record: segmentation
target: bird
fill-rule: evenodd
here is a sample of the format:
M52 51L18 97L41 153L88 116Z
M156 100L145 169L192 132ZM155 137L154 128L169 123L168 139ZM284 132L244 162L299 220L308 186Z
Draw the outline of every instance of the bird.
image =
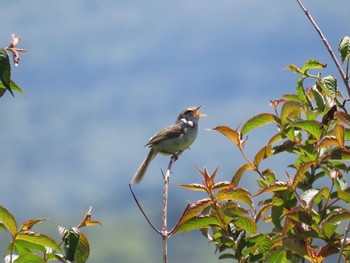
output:
M149 139L148 143L144 146L150 148L148 155L142 163L133 177L131 183L134 184L138 184L142 180L151 161L155 158L158 153L165 155L179 154L191 146L190 145L195 141L198 133L198 126L200 118L207 115L199 113L199 109L204 105L199 105L201 106L187 108L180 113L176 119L175 123L166 128L161 130Z

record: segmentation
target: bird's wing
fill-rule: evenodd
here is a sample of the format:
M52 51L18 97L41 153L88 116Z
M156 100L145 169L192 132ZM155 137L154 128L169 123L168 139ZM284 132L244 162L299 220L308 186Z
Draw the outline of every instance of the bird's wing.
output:
M178 124L174 124L162 130L157 133L152 137L150 139L146 146L148 146L159 143L165 140L180 137L180 136L183 132L184 128L182 125Z

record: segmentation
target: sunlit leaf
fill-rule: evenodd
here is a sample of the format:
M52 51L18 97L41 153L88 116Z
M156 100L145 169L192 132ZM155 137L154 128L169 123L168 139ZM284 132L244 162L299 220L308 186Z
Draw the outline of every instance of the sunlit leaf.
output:
M19 232L16 237L16 240L21 240L33 243L33 244L37 244L37 245L49 247L55 250L60 252L62 251L58 244L50 237L36 232L30 231L21 231L23 232Z
M309 133L315 137L317 139L319 139L321 136L322 132L320 129L320 124L318 121L312 120L299 120L301 121L297 121L290 125L293 127L300 128L300 129Z
M343 148L345 147L344 144L344 126L337 124L334 129L334 132L337 140L340 146Z
M280 116L282 124L283 123L285 123L287 118L295 118L299 116L300 116L301 111L303 108L303 104L299 102L293 101L286 101L288 102L284 103L281 109L281 116Z
M310 106L312 105L310 99L305 91L303 84L305 77L300 77L297 82L296 87L296 92L300 99L302 103L306 104L306 105Z
M255 154L254 160L253 162L256 167L265 159L273 155L272 148L272 146L271 145L267 145L260 149L256 155Z
M281 251L272 251L269 255L268 259L267 259L266 263L290 263L290 261L287 257L287 251L283 250Z
M90 248L88 240L84 234L82 233L80 233L80 235L77 247L76 248L74 259L74 263L84 263L88 260L90 252Z
M344 63L345 60L349 60L350 58L350 37L348 36L344 36L341 40L338 47L338 50L340 54L342 62Z
M196 216L209 206L213 203L212 202L211 199L207 198L205 199L200 200L190 205L190 206L180 221L180 225L184 222Z
M17 223L13 215L4 207L0 205L0 223L10 232L13 237L16 235L17 231Z
M262 195L260 194L271 192L275 192L287 190L290 186L288 183L284 182L275 182L266 187L259 190L258 193L253 196L255 196Z
M333 234L334 234L336 229L338 225L334 223L324 222L322 225L322 229L323 233L327 238L331 238Z
M312 207L313 203L313 201L315 197L319 192L319 190L317 189L309 189L304 192L303 193L301 196L301 200L303 200L308 207Z
M39 255L32 253L28 253L21 255L13 262L16 263L44 263L45 261Z
M313 60L309 60L302 66L301 70L302 74L307 74L308 69L309 70L318 69L322 69L326 67L327 65L322 63L319 61L312 59Z
M327 94L332 98L333 98L336 96L337 86L337 80L334 76L330 75L329 76L323 77L320 82L320 85L323 91Z
M338 120L344 124L349 125L350 125L350 118L349 114L345 113L346 112L336 111L334 114L334 118Z
M342 200L350 204L350 193L346 191L339 189L337 193L337 197L341 200Z
M299 168L298 168L295 176L292 183L292 188L295 190L299 182L303 181L303 177L305 177L305 174L312 165L314 165L314 162L312 161L309 162L301 164Z
M335 136L325 136L321 138L315 146L315 149L326 148L326 147L339 146L339 142Z
M231 187L234 185L230 182L226 181L222 181L214 184L212 189L214 190L218 190L224 188L232 186Z
M40 223L47 220L47 218L42 218L44 219L39 219L29 220L25 222L24 222L20 228L21 231L31 230L32 228L33 227L39 223Z
M239 145L240 145L240 136L239 132L227 126L218 126L212 129L213 130L217 131L224 135L231 140L234 144Z
M274 122L278 122L278 118L274 115L270 113L263 113L256 115L251 118L246 122L244 123L242 128L241 131L242 134L245 134L252 130L270 123Z
M10 80L10 86L12 91L15 91L20 93L24 93L22 89L12 80ZM6 89L5 85L1 82L0 83L0 94L2 91L1 89L7 90Z
M175 233L182 232L186 233L193 230L197 230L203 228L205 228L213 226L220 226L221 228L221 223L219 219L217 217L213 216L197 216L199 217L195 217L188 220L182 224L176 229Z
M253 208L253 203L252 201L250 192L242 188L236 188L230 187L232 188L226 188L219 191L216 196L216 199L221 202L221 201L225 201L229 200L234 201L239 201L244 203L248 205L252 208Z
M312 89L312 93L313 95L317 106L320 111L323 112L325 108L326 104L325 100L323 96L319 90L314 86Z
M257 225L253 219L247 217L241 216L242 217L238 217L236 221L235 219L235 224L238 228L246 231L252 235L256 233L257 229Z
M282 133L278 133L276 134L270 138L269 143L268 141L268 145L271 145L284 139L285 137Z
M350 218L350 211L344 210L340 210L330 215L325 222L332 223L336 223L347 220Z
M292 64L289 64L289 65L284 68L284 69L289 70L297 74L302 74L301 68L300 70L296 65Z
M206 191L206 190L205 186L201 185L202 184L193 183L191 184L178 184L176 185L184 188L185 188L189 190L198 191Z
M233 185L238 186L238 185L243 174L247 171L251 170L255 170L256 168L255 166L249 163L245 164L244 164L238 169L237 170L232 179L232 181Z

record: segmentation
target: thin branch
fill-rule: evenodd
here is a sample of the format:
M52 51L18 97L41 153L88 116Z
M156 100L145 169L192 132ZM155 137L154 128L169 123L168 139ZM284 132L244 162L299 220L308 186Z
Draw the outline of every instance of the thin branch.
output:
M349 96L350 96L350 85L347 78L346 74L345 74L332 49L327 40L318 26L307 9L304 6L301 2L300 0L296 0L299 5L316 30L321 38L327 49L337 68L340 74L346 88Z
M338 255L337 263L340 263L342 253L344 249L347 239L348 233L349 235L350 227L350 220L346 229L345 233L341 247L341 248Z
M149 224L152 228L154 230L160 235L162 235L162 232L157 229L152 223L143 209L139 203L132 189L131 184L129 184L129 188L136 203L142 213Z

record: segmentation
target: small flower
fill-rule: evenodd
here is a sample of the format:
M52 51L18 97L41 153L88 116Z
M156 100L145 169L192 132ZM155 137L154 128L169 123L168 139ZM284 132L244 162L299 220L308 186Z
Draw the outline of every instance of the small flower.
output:
M12 34L11 36L11 40L9 46L6 48L5 49L13 54L14 65L17 67L19 64L20 60L19 53L26 53L27 50L15 47L20 43L21 39L20 37L15 36L15 34Z

